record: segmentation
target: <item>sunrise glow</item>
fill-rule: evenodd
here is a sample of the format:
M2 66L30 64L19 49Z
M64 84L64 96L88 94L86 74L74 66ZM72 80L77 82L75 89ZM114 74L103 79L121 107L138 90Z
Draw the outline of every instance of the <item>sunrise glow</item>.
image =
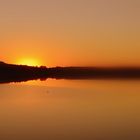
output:
M22 59L17 62L17 64L22 65L35 66L39 66L40 64L38 60L29 58L25 58L27 59Z

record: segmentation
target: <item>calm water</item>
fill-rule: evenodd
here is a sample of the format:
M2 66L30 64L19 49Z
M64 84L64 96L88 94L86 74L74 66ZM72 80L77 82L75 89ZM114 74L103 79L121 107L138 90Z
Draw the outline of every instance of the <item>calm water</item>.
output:
M48 80L43 82L37 81L33 81L25 83L21 83L3 84L0 85L0 140L127 140L133 140L140 139L140 81L95 81L97 80L89 81L82 81L74 80L76 81L60 80Z

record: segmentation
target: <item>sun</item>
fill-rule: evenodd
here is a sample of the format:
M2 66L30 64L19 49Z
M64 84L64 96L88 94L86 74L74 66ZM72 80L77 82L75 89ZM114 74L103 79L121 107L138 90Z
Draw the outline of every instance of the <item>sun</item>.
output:
M30 58L24 58L26 59L22 59L17 62L17 64L22 65L35 66L39 66L40 64L38 60Z

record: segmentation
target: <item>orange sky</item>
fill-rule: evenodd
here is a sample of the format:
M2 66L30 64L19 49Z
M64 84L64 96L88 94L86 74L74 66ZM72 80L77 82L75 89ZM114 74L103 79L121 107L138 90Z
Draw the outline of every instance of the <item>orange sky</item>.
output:
M139 56L140 48L140 20L139 16L140 12L140 0L117 0L119 1L113 0L68 0L70 1L62 0L15 0L2 0L0 4L0 60L5 61L9 63L35 63L40 65L55 66L85 65L100 66L129 65L135 65L140 66L140 54Z

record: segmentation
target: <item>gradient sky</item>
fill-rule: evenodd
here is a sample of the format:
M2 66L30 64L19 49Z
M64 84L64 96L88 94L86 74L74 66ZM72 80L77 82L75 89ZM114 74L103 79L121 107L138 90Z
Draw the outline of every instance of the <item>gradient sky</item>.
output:
M39 65L55 66L86 65L98 66L133 65L140 66L140 0L1 0L0 3L0 60L10 63L21 63L26 60L30 60L38 61Z

